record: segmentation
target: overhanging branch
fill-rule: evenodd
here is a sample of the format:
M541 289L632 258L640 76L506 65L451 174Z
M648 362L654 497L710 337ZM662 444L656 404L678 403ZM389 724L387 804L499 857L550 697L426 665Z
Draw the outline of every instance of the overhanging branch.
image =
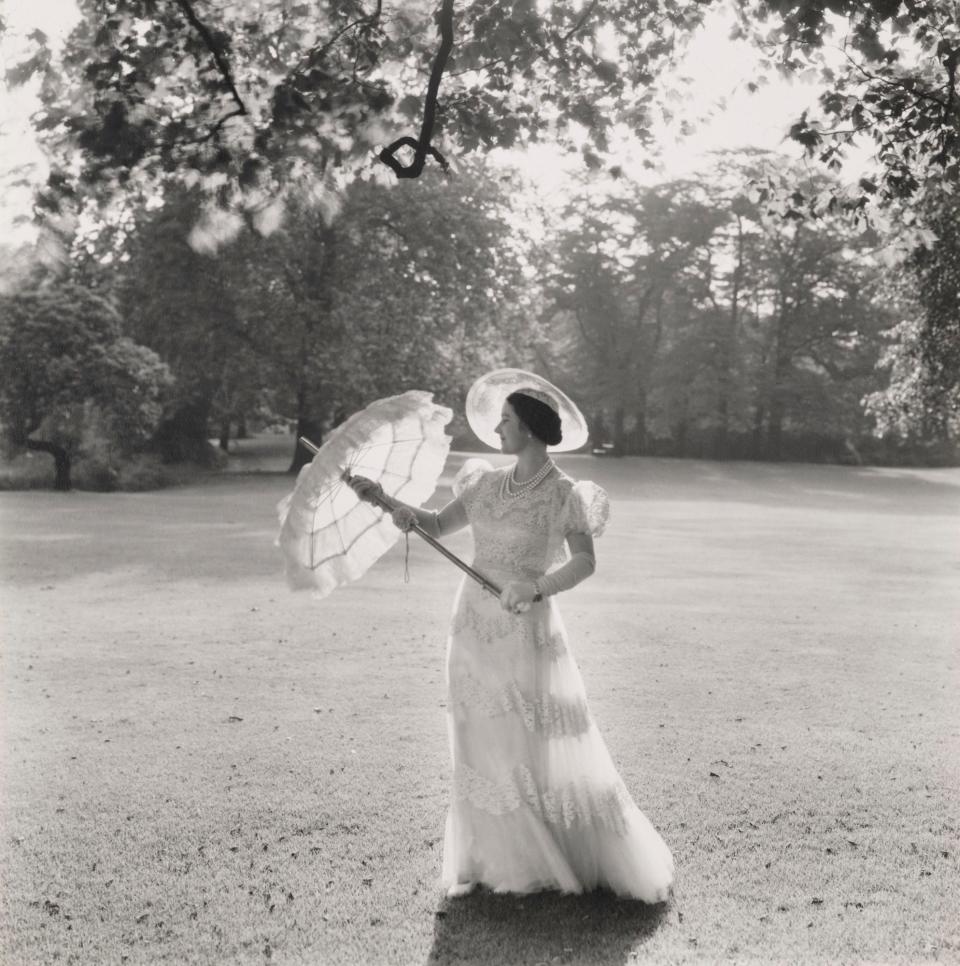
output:
M397 177L403 179L415 179L421 175L428 154L434 157L445 171L448 167L446 160L431 143L436 116L438 94L444 70L453 46L453 10L454 0L443 0L439 16L441 43L434 61L428 85L420 134L418 140L408 136L398 139L383 149L378 156L380 160L393 170ZM412 161L407 167L394 155L403 146L412 147L415 153Z
M232 112L231 116L248 115L249 112L238 90L229 64L223 54L221 46L217 42L210 31L201 21L194 10L189 0L176 0L190 23L197 31L212 56L216 66L237 106L236 111Z

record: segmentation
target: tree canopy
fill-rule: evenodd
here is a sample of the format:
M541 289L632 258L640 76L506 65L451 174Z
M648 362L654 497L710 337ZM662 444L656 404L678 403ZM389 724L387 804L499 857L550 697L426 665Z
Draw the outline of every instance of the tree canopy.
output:
M42 105L35 122L57 160L42 203L57 209L71 193L96 187L101 194L174 176L218 199L255 210L271 205L290 183L326 176L352 162L377 156L400 177L418 177L426 164L441 164L475 148L510 147L541 139L564 141L573 124L583 134L586 163L599 166L614 125L622 124L641 140L648 137L661 76L712 5L711 0L556 0L552 2L485 0L349 0L274 0L207 5L195 0L80 0L82 18L59 57L53 57L42 32L33 32L31 52L7 74L11 83L42 75ZM960 29L953 0L737 0L742 32L768 54L770 65L784 71L818 70L822 87L818 111L796 119L791 135L827 164L841 165L844 149L861 133L875 139L880 179L864 179L849 203L912 197L930 177L957 182L960 121L957 88ZM840 68L824 54L838 40L843 46Z
M8 81L40 77L41 106L34 121L51 161L50 178L35 200L38 218L72 245L71 274L115 295L129 336L157 351L176 373L177 433L205 446L210 423L259 407L290 414L317 436L360 398L418 377L425 354L437 360L430 378L445 392L458 393L467 369L494 361L491 344L520 361L532 341L542 364L566 366L556 349L590 360L580 378L599 410L609 410L622 444L630 424L642 450L646 431L704 432L719 456L748 428L768 455L780 455L779 435L822 424L842 435L861 433L857 392L869 392L870 411L885 430L955 433L960 411L956 284L960 29L953 0L735 0L740 34L766 53L766 70L817 75L819 105L792 121L791 135L817 163L817 175L798 167L733 164L707 186L676 182L643 190L607 161L608 150L624 132L649 145L670 67L716 0L233 0L216 6L199 0L80 0L81 21L56 54L39 31ZM540 140L576 149L606 195L576 199L540 254L527 244L511 194L471 156L495 148L522 148ZM835 178L851 145L864 136L874 139L877 171L850 186ZM879 325L888 327L883 387L862 380L880 354ZM879 304L878 263L896 266L882 291L896 318ZM886 255L861 234L866 225L884 237ZM537 341L545 325L557 326L555 338Z
M760 159L727 159L703 181L681 181L650 187L621 183L616 198L601 206L589 192L572 200L553 255L548 313L557 326L565 326L571 338L551 360L602 420L618 452L695 452L720 458L738 455L778 459L797 448L802 437L832 447L836 456L846 458L844 444L861 438L867 428L859 397L877 384L874 367L881 348L880 331L894 320L876 295L880 266L873 250L877 244L837 214L817 221L785 219L770 214L743 191ZM827 188L824 177L808 185L802 170L782 170L784 180L816 193Z
M163 393L172 380L168 366L153 352L123 334L119 316L108 302L79 285L63 285L0 297L0 419L8 446L50 452L56 463L56 488L70 489L70 464L92 419L98 423L98 429L118 448L128 451L147 440L161 418Z
M118 190L137 190L173 177L223 203L257 211L272 204L289 185L325 177L374 152L400 176L420 175L425 157L446 167L447 157L480 147L509 147L545 137L562 140L573 122L587 133L586 159L595 165L614 122L627 122L640 137L648 131L653 82L679 43L702 18L703 5L675 0L536 3L532 0L508 4L479 0L459 4L379 0L231 3L212 7L189 0L81 0L82 18L58 59L53 57L41 32L32 34L33 52L8 75L13 82L42 74L42 106L34 122L57 161L40 204L56 212L76 193L93 191L101 198ZM600 39L616 34L616 48L608 51ZM414 156L403 161L404 144Z

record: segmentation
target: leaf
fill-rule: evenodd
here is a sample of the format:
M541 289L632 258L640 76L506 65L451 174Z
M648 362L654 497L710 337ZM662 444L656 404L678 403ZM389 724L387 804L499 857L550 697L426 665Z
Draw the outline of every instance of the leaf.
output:
M397 109L401 114L413 119L420 117L422 103L421 98L417 95L411 94L402 98L397 105Z

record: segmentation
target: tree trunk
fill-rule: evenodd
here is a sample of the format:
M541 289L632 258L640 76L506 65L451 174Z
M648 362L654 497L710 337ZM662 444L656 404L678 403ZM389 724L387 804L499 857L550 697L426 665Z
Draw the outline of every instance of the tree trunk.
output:
M778 334L778 339L773 376L767 431L767 458L778 462L782 457L782 426L786 409L786 396L784 385L790 366L790 357L784 350L784 337L781 330Z
M729 423L728 400L724 394L719 397L716 413L717 423L714 430L713 439L713 459L722 461L728 458L728 427Z
M784 406L779 389L775 387L771 404L767 429L766 458L776 461L780 460L782 455L782 425L784 414Z
M602 410L598 410L589 421L590 436L593 448L598 448L602 447L604 443L608 442L608 434L605 415Z
M636 422L634 433L636 441L636 455L645 455L647 451L646 401L646 394L642 393L638 407L635 414Z
M623 405L618 405L614 411L613 424L613 434L614 454L618 456L624 455L626 442L625 437L625 413Z
M315 454L300 443L300 437L302 436L308 439L318 447L322 445L322 430L318 422L307 416L303 415L298 417L297 424L297 439L292 460L287 472L295 475L304 466L310 463Z
M311 357L311 344L315 333L321 326L321 320L328 320L333 306L333 292L330 282L337 255L336 238L338 234L334 225L323 225L319 232L323 254L312 275L306 289L311 298L316 301L318 313L310 316L304 329L301 347L297 394L297 423L295 447L288 473L295 474L312 460L314 454L300 443L300 436L305 437L318 447L322 444L323 433L318 415L310 410L310 380L309 361Z
M763 441L763 428L766 415L765 408L762 403L758 403L755 410L752 437L752 454L754 459L760 459L763 455L762 451Z
M294 451L287 473L296 474L313 459L314 453L300 443L300 438L305 437L318 447L322 445L323 433L321 425L314 415L308 412L308 394L302 386L298 393L297 400L298 406L296 436Z
M230 428L230 417L225 417L221 422L219 438L218 444L220 449L225 452L229 452Z
M181 406L170 419L161 424L154 437L154 445L165 462L171 463L188 461L206 465L215 464L215 451L210 445L208 435L208 427L211 404L209 400L195 400Z
M720 369L718 375L718 395L716 413L717 424L714 436L714 459L725 460L729 454L729 420L730 398L732 391L732 367L736 352L736 344L739 321L739 303L744 255L744 236L742 220L738 214L737 219L737 259L733 274L730 311L721 335Z
M54 489L58 491L68 491L72 489L71 476L71 459L69 454L63 447L51 442L26 439L25 444L26 448L33 451L46 452L53 456L55 463L55 476Z

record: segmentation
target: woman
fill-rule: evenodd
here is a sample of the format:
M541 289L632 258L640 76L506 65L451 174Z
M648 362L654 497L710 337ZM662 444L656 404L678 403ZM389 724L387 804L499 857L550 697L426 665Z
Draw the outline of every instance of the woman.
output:
M583 684L553 598L594 573L594 537L602 533L608 514L607 494L592 482L576 482L559 470L546 451L563 440L558 390L534 376L539 385L526 385L506 396L496 430L502 452L517 456L513 466L495 470L483 460L468 460L454 482L455 499L437 513L391 501L395 524L406 531L414 522L437 539L471 525L475 544L474 568L503 588L499 601L468 578L461 584L454 608L447 658L448 716L453 762L453 800L447 817L442 880L450 895L462 895L480 883L496 891L523 893L550 888L575 894L601 886L649 902L666 901L674 875L671 852L626 791L588 709ZM355 477L354 489L368 499L377 485Z

